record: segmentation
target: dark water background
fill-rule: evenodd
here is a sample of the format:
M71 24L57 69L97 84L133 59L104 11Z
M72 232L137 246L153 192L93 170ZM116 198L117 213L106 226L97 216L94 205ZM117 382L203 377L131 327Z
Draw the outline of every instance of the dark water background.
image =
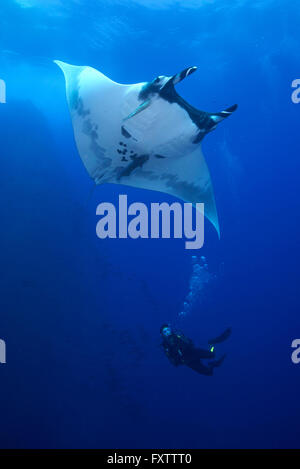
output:
M291 341L300 337L299 300L299 118L300 106L291 102L291 82L300 76L299 2L234 0L202 1L68 1L2 0L0 7L0 77L7 82L7 103L0 105L1 270L0 335L7 343L7 365L0 365L0 447L7 448L147 447L192 448L299 447L300 397L300 367L291 363ZM232 339L221 347L229 353L222 367L209 379L187 369L171 367L160 349L159 328L163 321L175 321L188 291L191 272L191 251L185 250L183 240L98 240L95 234L97 204L102 201L117 201L119 193L128 193L129 201L158 202L175 200L165 195L110 185L91 190L92 184L77 154L65 97L63 76L52 60L96 67L117 82L131 83L149 80L160 74L171 75L188 66L198 65L198 72L178 86L178 91L196 107L215 112L237 102L240 110L204 140L203 149L212 175L222 233L220 242L207 222L204 254L207 258L210 272L218 277L203 292L195 308L179 325L200 346L230 324L233 330Z

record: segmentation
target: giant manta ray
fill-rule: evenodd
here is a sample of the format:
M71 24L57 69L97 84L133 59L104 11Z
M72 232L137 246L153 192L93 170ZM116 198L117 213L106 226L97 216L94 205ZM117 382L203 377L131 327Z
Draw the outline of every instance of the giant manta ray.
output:
M164 192L194 204L201 202L205 204L205 214L220 235L218 218L210 175L201 148L201 142L205 135L216 128L217 124L236 110L237 104L219 113L205 112L192 107L175 91L175 85L194 72L197 67L190 67L173 76L159 76L152 81L128 85L116 83L97 70L87 66L74 66L58 61L54 62L62 69L66 82L66 92L78 151L87 171L96 184L113 183Z

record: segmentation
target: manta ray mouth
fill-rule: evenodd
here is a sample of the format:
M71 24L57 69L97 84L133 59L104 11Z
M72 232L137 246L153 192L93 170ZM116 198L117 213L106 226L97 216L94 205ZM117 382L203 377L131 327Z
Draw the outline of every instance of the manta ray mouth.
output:
M215 129L217 124L232 114L237 108L237 103L223 111L215 113L206 112L196 108L183 99L176 91L175 86L185 78L193 73L197 70L196 66L187 68L170 78L161 89L159 93L161 97L171 103L176 103L187 112L190 118L199 129L199 133L193 143L199 143L207 133Z
M175 86L187 77L196 71L198 67L194 66L193 67L189 67L174 75L167 80L161 88L159 93L162 97L170 102L175 102L185 109L194 114L204 112L199 110L191 105L182 98L176 91Z
M178 74L169 79L165 86L161 89L159 93L160 97L172 104L176 104L186 111L188 115L201 132L204 138L205 133L209 132L216 123L211 117L211 113L207 112L201 110L196 108L183 99L177 92L174 86L181 81L187 76L196 71L197 67L193 67L184 70Z

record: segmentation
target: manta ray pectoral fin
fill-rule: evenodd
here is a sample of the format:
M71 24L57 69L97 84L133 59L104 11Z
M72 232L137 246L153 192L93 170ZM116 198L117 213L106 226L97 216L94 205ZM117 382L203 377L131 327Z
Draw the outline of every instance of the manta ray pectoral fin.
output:
M125 118L122 120L125 121L133 117L141 112L147 108L150 104L150 100L147 100L140 105L131 113Z
M210 117L216 124L220 122L231 115L237 109L238 105L236 104L230 107L225 110L218 113L212 113L211 112Z
M170 162L169 158L162 158L155 155L149 158L144 155L137 161L135 165L131 165L121 174L121 178L115 178L107 182L119 183L139 188L157 191L170 194L186 202L192 203L195 207L197 203L204 203L204 213L216 230L220 238L220 231L213 190L208 168L204 159L200 145L191 153L187 154Z

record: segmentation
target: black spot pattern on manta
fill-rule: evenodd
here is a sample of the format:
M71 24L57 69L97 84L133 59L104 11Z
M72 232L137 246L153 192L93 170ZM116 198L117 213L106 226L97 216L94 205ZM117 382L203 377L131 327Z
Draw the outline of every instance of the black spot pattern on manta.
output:
M127 147L127 143L126 145L123 141L119 142L119 144L120 148L117 148L117 153L121 155L126 155L128 151ZM129 161L127 160L122 157L121 161Z
M131 134L126 130L124 126L122 126L121 129L122 135L127 138L131 138Z

